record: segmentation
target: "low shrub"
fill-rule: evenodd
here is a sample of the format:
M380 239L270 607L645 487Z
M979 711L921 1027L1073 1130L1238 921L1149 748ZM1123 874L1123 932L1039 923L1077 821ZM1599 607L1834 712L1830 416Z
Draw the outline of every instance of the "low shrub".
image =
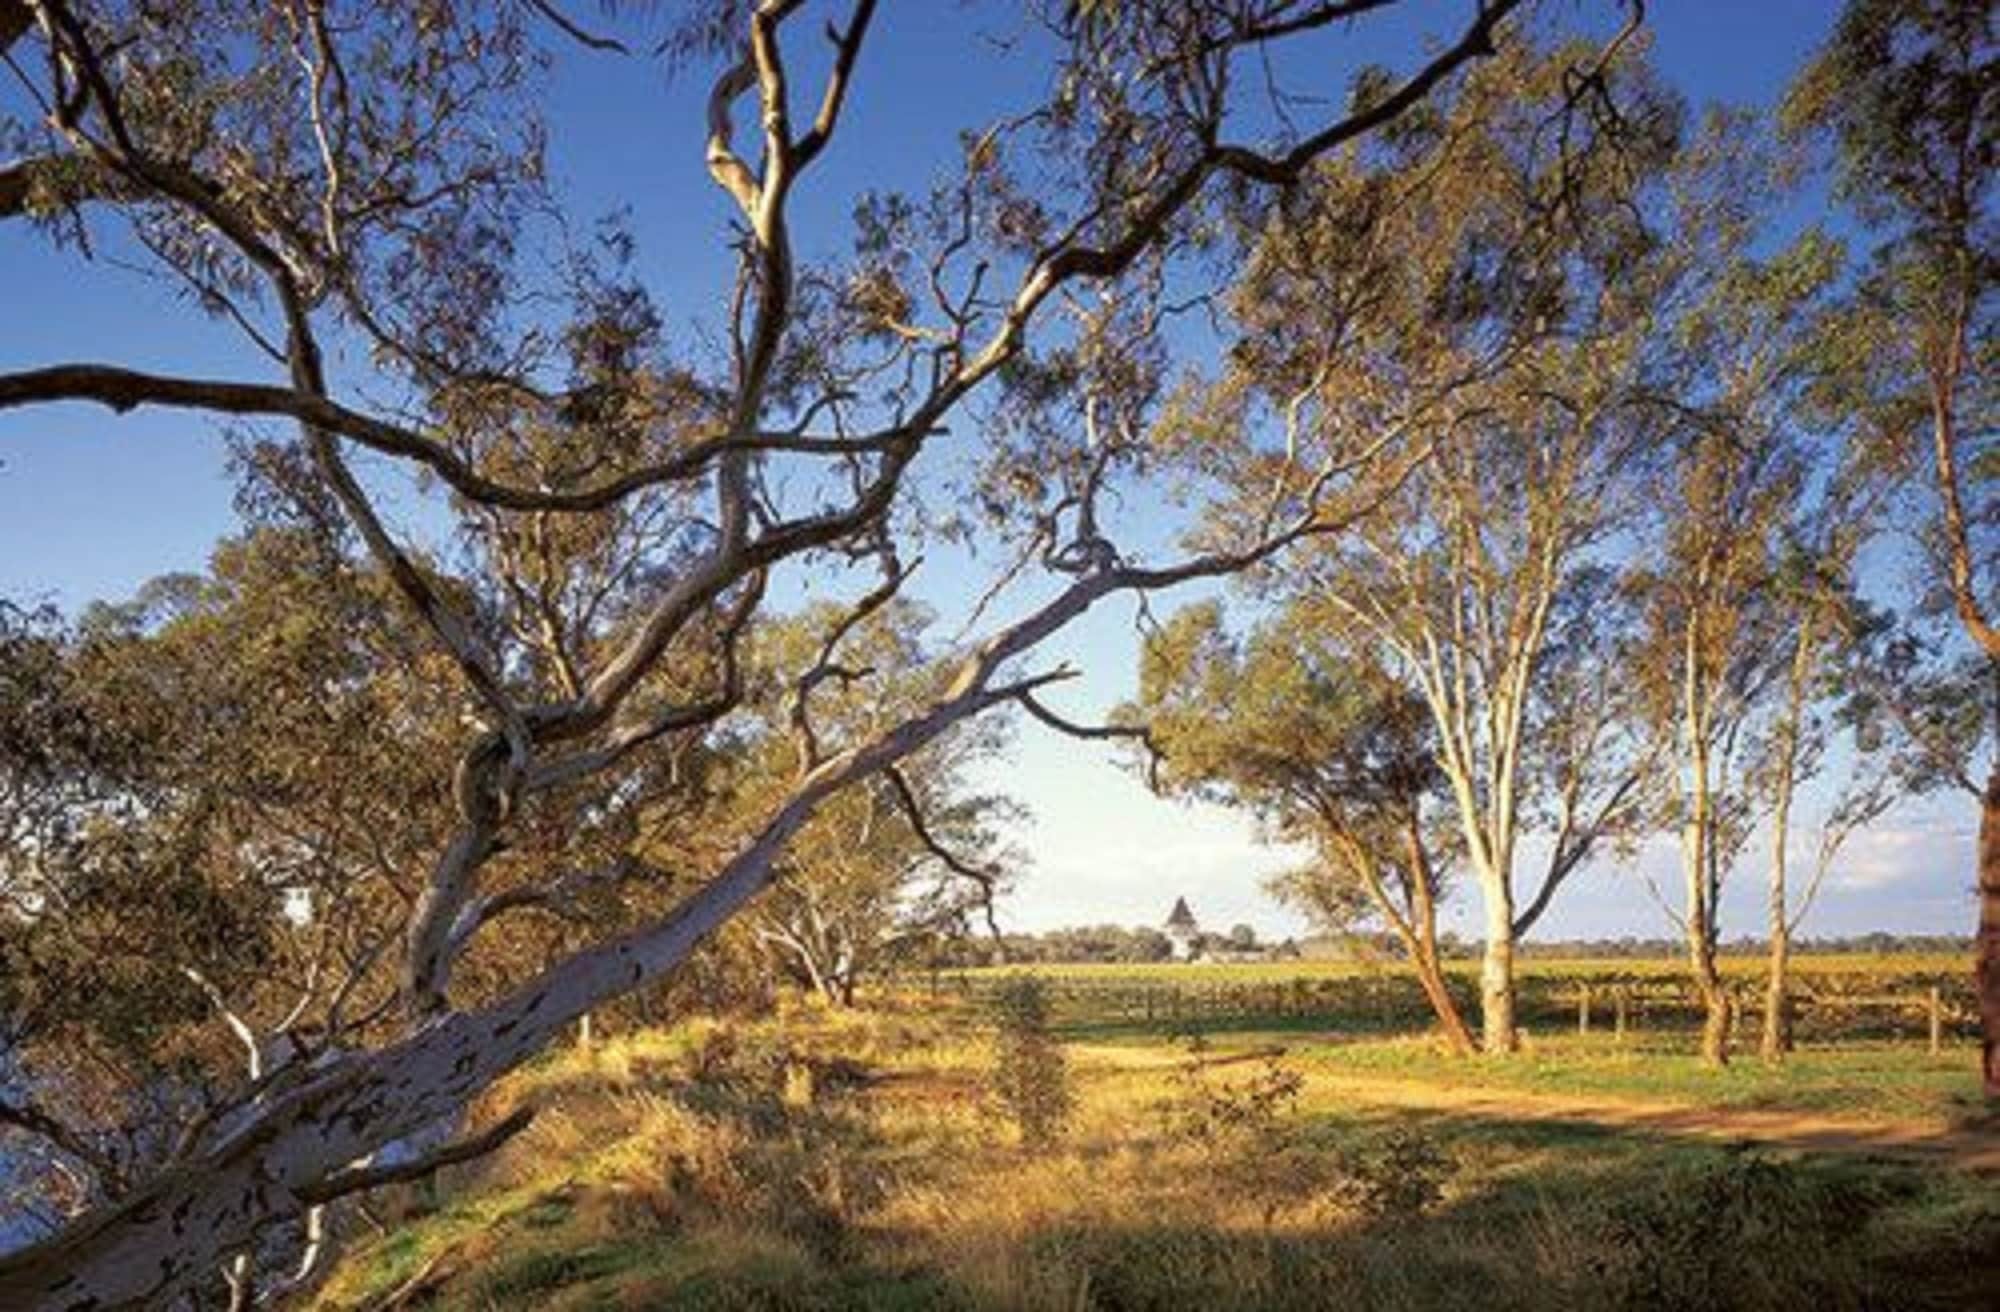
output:
M1427 1134L1417 1127L1397 1126L1336 1153L1337 1180L1329 1191L1329 1198L1344 1209L1371 1219L1411 1220L1427 1212L1443 1199L1445 1187L1457 1168L1455 1160Z
M1773 1160L1750 1151L1738 1151L1723 1159L1664 1173L1658 1188L1610 1206L1600 1231L1614 1253L1601 1272L1613 1280L1623 1307L1655 1311L1813 1307L1829 1309L1870 1306L1857 1237L1888 1201L1877 1179Z
M1011 978L995 996L998 1021L993 1064L989 1077L989 1091L1001 1114L1013 1124L1024 1147L1043 1151L1058 1140L1073 1108L1066 1058L1051 1029L1049 1000L1044 982L1030 975Z
M1232 1076L1211 1055L1206 1041L1198 1033L1182 1040L1184 1055L1173 1076L1175 1097L1168 1107L1169 1136L1190 1142L1210 1152L1263 1156L1286 1148L1304 1079L1276 1053L1262 1058L1248 1074Z

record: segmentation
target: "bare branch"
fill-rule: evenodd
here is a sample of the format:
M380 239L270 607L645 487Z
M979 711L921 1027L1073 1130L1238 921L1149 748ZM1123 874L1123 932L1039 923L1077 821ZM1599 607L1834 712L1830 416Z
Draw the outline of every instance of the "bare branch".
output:
M123 413L148 404L227 415L282 417L313 425L382 454L417 461L470 501L506 510L580 513L600 510L649 487L704 477L718 459L731 454L770 453L849 456L883 452L908 436L901 429L860 437L823 436L780 432L726 434L689 444L670 458L632 470L587 488L565 491L521 487L486 478L444 445L411 429L354 411L322 395L271 385L149 374L101 364L70 364L0 375L0 410L47 402L90 401Z
M1083 725L1070 720L1051 710L1029 691L1023 690L1016 699L1037 720L1060 733L1080 739L1097 741L1120 739L1134 740L1142 744L1148 755L1147 777L1149 785L1157 793L1160 789L1159 771L1165 756L1148 727L1136 725Z
M425 1178L442 1169L490 1154L525 1129L535 1117L537 1108L523 1105L486 1130L416 1160L388 1165L351 1168L331 1175L298 1191L299 1198L307 1204L322 1205L354 1193Z
M181 973L200 989L233 1035L246 1050L248 1075L253 1082L261 1080L264 1074L261 1045L255 1030L229 1005L221 990L195 967L183 965Z
M927 851L951 872L979 884L989 900L1000 875L996 869L975 866L957 855L939 841L929 827L915 789L902 769L893 765L884 769L883 774L890 784L915 836Z
M592 33L570 18L551 0L529 0L529 4L569 37L589 49L629 56L631 52L624 43L614 38Z
M795 154L799 168L807 165L819 154L835 130L858 55L876 6L876 0L858 0L845 31L829 30L828 34L835 47L835 60L826 82L821 105L813 125L796 143Z
M668 707L645 720L614 733L609 741L590 751L531 766L522 784L525 791L540 791L603 771L636 749L665 736L710 724L728 714L739 702L743 692L739 648L741 638L761 599L767 575L761 570L750 576L750 582L725 614L718 637L722 676L719 688L700 701Z
M1379 101L1320 130L1280 156L1266 156L1248 147L1218 144L1210 151L1215 165L1263 182L1286 186L1295 181L1315 158L1391 122L1428 96L1437 85L1470 60L1495 54L1494 34L1502 20L1518 7L1522 0L1481 0L1477 14L1460 38Z
M893 599L922 562L921 556L905 568L898 562L893 546L885 543L881 551L883 581L851 606L823 637L814 663L794 681L786 716L799 743L800 768L802 772L817 764L820 757L818 737L811 720L811 699L815 690L830 677L854 678L862 674L834 663L835 652L855 628Z
M567 916L580 896L592 888L612 885L657 872L635 857L626 854L606 866L575 872L545 883L527 883L471 900L461 909L450 934L450 952L459 954L481 930L503 915L519 910L540 909Z

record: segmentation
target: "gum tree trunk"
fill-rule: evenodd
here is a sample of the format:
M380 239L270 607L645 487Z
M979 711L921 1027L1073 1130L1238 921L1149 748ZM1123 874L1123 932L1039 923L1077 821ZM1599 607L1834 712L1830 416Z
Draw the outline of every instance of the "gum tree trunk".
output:
M1687 935L1691 973L1705 1013L1700 1050L1703 1063L1714 1066L1726 1065L1729 1059L1729 1041L1734 1019L1732 998L1717 966L1715 914L1707 865L1711 857L1706 842L1699 843L1688 857L1690 891Z
M1932 359L1930 383L1936 484L1939 495L1952 597L1963 628L1986 656L1990 674L2000 670L2000 634L1984 612L1966 512L1960 492L1955 403L1965 356L1966 336L1975 300L1962 286L1948 336L1949 349ZM1979 852L1979 927L1975 964L1975 984L1981 1015L1983 1092L1989 1100L2000 1099L2000 764L1994 766L1983 794Z
M1455 1056L1469 1056L1478 1049L1470 1030L1449 990L1444 974L1438 962L1433 958L1419 960L1417 970L1420 985L1438 1021L1447 1045Z
M1486 913L1485 940L1481 977L1482 1050L1491 1056L1517 1051L1519 1041L1515 1015L1513 910L1511 893L1504 878L1488 877L1483 891Z
M1684 771L1682 849L1686 907L1684 925L1692 981L1705 1013L1700 1048L1703 1063L1717 1067L1727 1064L1733 1006L1716 964L1720 883L1719 854L1716 848L1711 745L1714 726L1702 649L1701 611L1697 606L1686 623L1681 637L1680 718ZM1708 585L1708 567L1705 561L1696 582L1698 590Z
M1790 925L1787 886L1787 863L1786 848L1791 791L1788 779L1781 787L1779 801L1774 813L1768 911L1768 957L1760 1056L1766 1063L1781 1063L1793 1047L1789 985Z
M1725 1066L1729 1060L1729 1042L1734 1020L1734 1005L1726 986L1714 972L1712 958L1708 966L1712 977L1702 982L1705 1012L1702 1036L1701 1056L1704 1063L1713 1066Z
M1717 914L1714 839L1708 783L1708 758L1703 744L1698 739L1693 754L1693 779L1683 843L1687 906L1686 931L1691 975L1704 1010L1700 1057L1707 1065L1726 1065L1734 1010L1726 985L1720 975L1716 960Z
M1979 843L1979 879L1980 913L1975 977L1981 1017L1983 1089L1988 1100L2000 1099L2000 764L1989 775L1983 798Z
M1468 1056L1477 1050L1471 1033L1447 985L1438 949L1436 930L1436 909L1431 887L1433 872L1415 816L1403 838L1412 875L1410 889L1413 926L1404 932L1420 983L1454 1056ZM1404 928L1400 920L1395 920L1399 930Z
M1760 1054L1767 1063L1780 1063L1792 1048L1789 984L1790 915L1787 884L1789 828L1808 690L1816 652L1817 633L1814 615L1809 609L1801 618L1788 679L1786 708L1778 728L1779 744L1772 825L1768 913L1769 957Z
M1344 833L1333 836L1332 845L1345 863L1349 863L1378 910L1404 947L1420 986L1454 1056L1469 1056L1478 1048L1447 984L1437 946L1435 903L1431 891L1432 871L1418 826L1413 819L1403 838L1409 872L1408 907L1399 906L1384 878L1379 859L1366 843Z
M1768 974L1760 1052L1766 1062L1781 1063L1793 1047L1788 969L1789 963L1789 931L1781 908L1774 915L1772 924Z
M1466 1056L1477 1050L1473 1037L1448 987L1437 946L1435 907L1429 889L1429 871L1418 839L1414 835L1409 839L1420 874L1412 894L1416 912L1416 941L1413 947L1420 983L1444 1034L1447 1044L1455 1055Z

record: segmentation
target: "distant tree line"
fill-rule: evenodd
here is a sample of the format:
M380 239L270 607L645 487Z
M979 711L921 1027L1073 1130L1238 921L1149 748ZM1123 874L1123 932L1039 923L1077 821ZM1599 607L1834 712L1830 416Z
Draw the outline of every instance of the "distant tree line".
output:
M940 942L931 963L956 968L1017 964L1140 964L1169 961L1176 956L1175 945L1166 933L1151 926L1098 925L1056 928L1039 933L1011 932L998 935L968 935ZM1275 958L1296 957L1300 949L1294 939L1269 944L1259 939L1252 925L1236 924L1225 933L1199 932L1191 942L1193 956L1266 953Z
M1104 924L1053 929L1037 933L1011 932L998 935L968 935L939 941L933 956L904 955L902 963L954 969L1035 964L1144 964L1170 961L1175 956L1168 936L1153 927ZM1402 947L1393 933L1363 931L1337 936L1260 942L1248 925L1238 925L1227 934L1203 934L1201 947L1226 952L1263 949L1274 961L1343 957L1392 962L1401 958ZM1628 935L1531 940L1518 945L1521 957L1536 960L1670 960L1685 954L1685 941L1677 937ZM1807 955L1963 955L1972 949L1973 939L1962 935L1876 933L1801 939L1794 942L1794 951ZM1439 957L1445 960L1476 960L1482 955L1482 944L1446 930L1438 938ZM1717 944L1719 957L1752 958L1767 955L1766 941L1745 934Z
M1858 935L1794 940L1793 951L1807 955L1963 955L1973 950L1972 936L1872 932ZM1637 938L1628 935L1615 938L1581 938L1530 942L1522 945L1522 954L1531 959L1674 958L1686 952L1683 939L1663 937ZM1764 939L1743 935L1718 943L1717 954L1722 957L1759 958L1768 955L1768 944ZM1476 945L1465 944L1464 955L1475 955Z

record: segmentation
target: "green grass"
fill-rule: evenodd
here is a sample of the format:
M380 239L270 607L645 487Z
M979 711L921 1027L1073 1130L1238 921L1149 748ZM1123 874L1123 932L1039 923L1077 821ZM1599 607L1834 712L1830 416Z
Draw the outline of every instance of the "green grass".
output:
M1337 1036L1312 1019L1231 1021L1224 1019L1188 1027L1222 1052L1281 1046L1307 1067L1333 1075L1408 1080L1431 1086L1473 1089L1517 1089L1552 1095L1648 1101L1687 1106L1789 1112L1872 1121L1905 1121L1933 1126L1967 1123L1991 1114L1976 1084L1977 1047L1955 1042L1933 1056L1921 1042L1866 1042L1802 1046L1779 1065L1764 1064L1752 1048L1738 1050L1729 1065L1719 1070L1703 1064L1684 1035L1673 1032L1633 1035L1621 1043L1601 1031L1586 1037L1565 1031L1528 1035L1523 1051L1505 1059L1446 1057L1435 1038L1423 1035ZM1087 1020L1069 1023L1063 1032L1074 1041L1146 1051L1158 1049L1164 1038L1150 1027Z
M1530 1051L1506 1060L1438 1061L1432 1043L1405 1040L1307 1045L1302 1053L1341 1071L1389 1075L1474 1088L1519 1088L1545 1093L1647 1099L1712 1107L1794 1111L1893 1120L1948 1121L1983 1109L1970 1073L1976 1060L1968 1047L1949 1048L1934 1056L1918 1045L1867 1044L1801 1049L1775 1067L1743 1053L1721 1071L1705 1066L1682 1045L1668 1047L1661 1043L1617 1045L1607 1039L1562 1035L1535 1041Z

